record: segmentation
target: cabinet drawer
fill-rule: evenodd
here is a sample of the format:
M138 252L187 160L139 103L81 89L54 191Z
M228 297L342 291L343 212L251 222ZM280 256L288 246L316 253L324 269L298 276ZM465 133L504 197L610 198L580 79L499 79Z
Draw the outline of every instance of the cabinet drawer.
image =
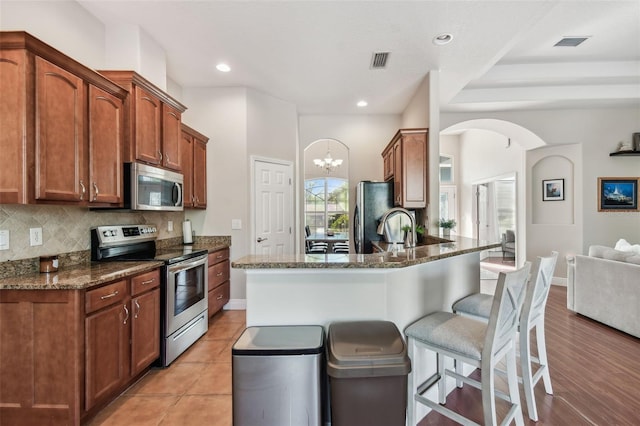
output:
M208 292L208 313L210 317L222 309L225 304L229 302L230 296L230 282L228 281Z
M154 288L159 287L160 283L160 271L161 270L157 269L143 274L141 274L131 278L131 291L133 297L143 292L150 290Z
M100 309L122 301L127 297L127 280L123 278L123 280L112 283L96 289L88 290L85 296L85 307L86 315Z
M213 265L222 261L229 259L229 248L224 248L226 249L219 250L208 254L208 262L209 266Z
M230 272L229 267L229 260L224 261L216 264L208 268L208 289L211 290L218 286L229 279Z

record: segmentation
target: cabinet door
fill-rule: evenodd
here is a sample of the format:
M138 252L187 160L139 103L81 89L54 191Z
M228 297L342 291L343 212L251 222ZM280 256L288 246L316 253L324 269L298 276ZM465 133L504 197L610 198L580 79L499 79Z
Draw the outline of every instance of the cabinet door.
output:
M195 199L195 203L194 207L199 208L206 208L207 204L207 184L206 161L206 142L195 139L194 145L193 164L193 194Z
M131 310L132 316L131 327L131 376L135 376L147 367L160 356L160 288L155 289L141 295L131 300Z
M181 134L182 167L182 171L184 176L183 191L183 201L184 207L193 207L194 203L193 190L193 156L194 138L186 132L182 131Z
M397 206L402 206L403 180L404 173L402 159L403 161L403 149L401 140L397 140L393 146L393 156L394 164L393 168L394 172L393 176L394 182L394 204Z
M113 305L86 318L85 323L86 346L85 351L85 376L86 410L90 409L96 404L120 390L129 376L129 331L130 312L127 299L125 304L121 303Z
M26 130L32 128L28 122L26 96L27 91L26 84L26 52L22 50L6 50L0 52L0 147L2 147L2 156L0 160L0 204L19 203L27 203L26 175L27 171L26 162L26 147L27 137Z
M85 91L82 79L41 58L36 58L36 178L35 199L40 200L63 201L84 201L88 198L85 165L84 113L85 99Z
M122 178L123 174L122 165L123 130L123 102L105 91L90 84L89 89L89 183L90 203L105 203L121 205L122 201Z
M162 165L167 168L177 171L182 171L181 154L181 113L163 102L162 107L163 114L162 119Z
M383 177L385 181L388 181L394 178L394 164L393 149L391 148L383 153Z
M161 114L161 103L158 99L139 87L135 87L135 94L135 151L136 159L152 164L159 165L161 161L161 136L160 132Z
M426 207L427 202L426 198L427 178L427 167L426 134L424 133L412 133L403 135L402 140L403 169L402 184L402 205L406 208L421 208Z

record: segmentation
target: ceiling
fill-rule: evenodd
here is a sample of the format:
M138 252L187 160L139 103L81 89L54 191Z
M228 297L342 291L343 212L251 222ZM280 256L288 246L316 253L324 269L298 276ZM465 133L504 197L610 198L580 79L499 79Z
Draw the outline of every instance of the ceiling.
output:
M542 0L478 1L212 1L137 1L77 0L90 12L108 25L113 22L137 25L165 51L167 64L167 76L184 88L197 87L249 87L296 104L300 114L396 114L402 112L420 83L430 70L439 70L440 89L439 98L442 111L492 111L522 109L640 106L640 1ZM554 47L555 43L566 36L588 36L588 40L576 47ZM391 52L383 70L370 70L372 53ZM433 37L448 32L453 36L452 42L443 46L433 45ZM215 67L218 62L227 62L233 69L228 73L220 73ZM356 102L363 99L369 103L366 108L357 108Z

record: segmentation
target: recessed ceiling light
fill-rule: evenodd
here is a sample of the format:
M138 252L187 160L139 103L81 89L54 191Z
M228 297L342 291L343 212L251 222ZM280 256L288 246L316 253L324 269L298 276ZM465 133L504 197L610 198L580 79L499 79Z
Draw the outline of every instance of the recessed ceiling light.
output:
M357 102L357 106L360 107L366 107L368 105L367 101L363 100L361 100Z
M443 33L434 37L432 41L434 45L445 45L451 42L453 38L452 34L448 33Z
M216 66L216 67L219 71L224 72L228 72L232 69L225 63L221 63Z

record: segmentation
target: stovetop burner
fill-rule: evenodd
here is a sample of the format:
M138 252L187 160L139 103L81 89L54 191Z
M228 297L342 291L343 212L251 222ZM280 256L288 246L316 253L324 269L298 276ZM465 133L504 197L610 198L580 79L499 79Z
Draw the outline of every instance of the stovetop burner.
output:
M133 261L156 260L171 264L207 254L207 250L198 249L188 246L156 249L157 229L155 225L113 225L109 226L99 226L91 229L91 261Z

